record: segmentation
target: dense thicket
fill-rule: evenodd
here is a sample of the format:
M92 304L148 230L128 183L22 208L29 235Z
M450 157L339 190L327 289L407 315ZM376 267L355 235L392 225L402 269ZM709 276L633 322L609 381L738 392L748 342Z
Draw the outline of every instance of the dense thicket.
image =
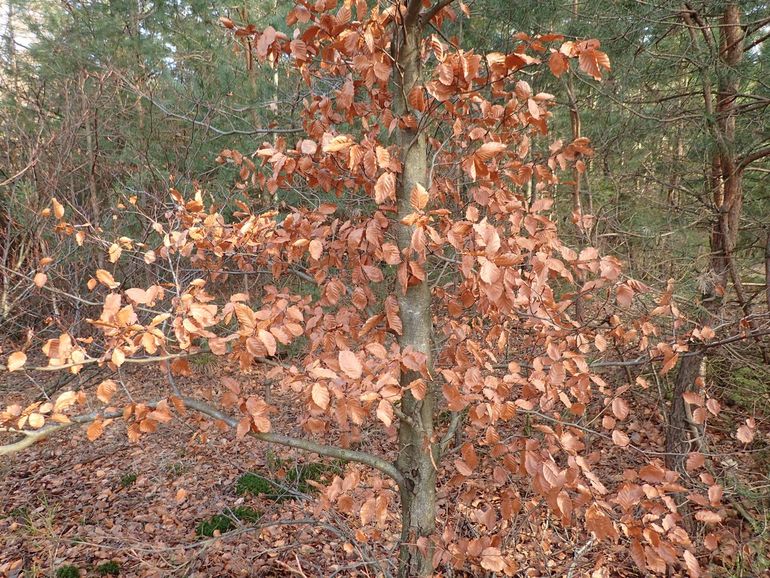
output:
M770 85L770 8L762 0L682 2L546 0L535 5L489 0L458 2L319 2L298 7L279 1L126 0L66 2L3 0L0 96L0 318L7 368L19 371L35 351L79 369L81 361L115 369L140 352L166 360L172 398L264 440L372 466L396 483L402 508L401 576L464 565L513 575L519 566L506 554L504 522L524 505L547 506L542 522L569 529L574 510L584 532L560 538L574 561L558 567L572 576L596 539L621 544L592 558L596 577L627 547L637 567L658 573L753 575L766 570L768 439L766 421L770 406ZM249 397L232 379L222 388L247 417L226 417L179 392L173 377L192 373L186 357L204 350L248 372L263 362L277 367L278 399L308 409L302 430L335 448L270 433L270 392ZM493 468L483 521L493 538L460 532L434 542L438 484L449 493L480 474L476 449L509 469ZM396 446L393 463L350 448L366 437L358 427L370 408ZM32 377L24 418L44 423L39 404L71 381L40 385ZM601 459L592 442L628 451L600 481L592 470ZM369 493L364 504L384 518L389 503ZM110 379L99 384L98 400L111 399L117 385ZM532 483L530 494L512 490L507 475ZM482 431L486 412L511 424ZM20 401L2 414L5 427L23 411ZM150 421L165 422L168 408L152 404ZM168 322L154 304L171 296ZM503 531L488 517L500 504ZM80 375L76 383L85 392L94 386Z

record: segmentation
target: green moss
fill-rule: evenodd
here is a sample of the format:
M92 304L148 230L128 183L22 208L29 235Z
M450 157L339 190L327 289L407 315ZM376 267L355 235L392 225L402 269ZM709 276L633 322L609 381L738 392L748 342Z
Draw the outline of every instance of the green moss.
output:
M726 382L724 392L727 398L741 407L752 410L761 408L770 409L770 373L763 368L751 367L739 367L731 370L727 376L722 378Z
M239 506L225 513L217 514L199 523L196 528L196 535L211 537L217 531L222 534L235 528L237 522L251 523L255 523L260 519L261 514L249 507L243 506Z
M212 537L217 530L221 534L233 529L235 525L233 520L229 516L222 514L216 514L210 518L202 521L196 526L196 534L199 536L203 536Z
M296 486L298 491L304 493L311 493L317 490L309 481L320 482L329 474L341 475L343 471L345 461L339 460L328 464L317 462L312 462L304 464L298 464L287 472L286 480Z
M97 573L103 576L118 576L120 572L120 564L114 561L109 561L99 565L96 569Z
M132 472L122 476L120 480L120 486L123 488L127 488L131 486L136 482L137 478L137 473Z
M261 513L249 507L245 506L238 506L232 510L232 513L239 521L247 523L256 523L261 517Z
M249 472L241 476L236 483L236 492L240 495L248 495L257 496L261 495L266 497L271 498L278 493L278 489L274 483L267 478L254 473Z
M286 473L284 480L280 482L271 480L264 476L250 472L241 476L236 483L236 492L240 495L260 496L267 499L278 502L295 498L297 494L306 494L313 493L317 490L309 481L320 482L330 474L342 474L345 461L337 460L331 463L309 462L309 463L289 465L279 458L268 459L271 469L278 470L283 469Z
M79 570L76 566L70 565L66 565L57 569L56 574L56 578L79 578L80 574Z
M191 356L189 359L189 363L194 366L198 367L202 367L213 364L217 364L217 357L213 354L208 352L204 352L196 355Z

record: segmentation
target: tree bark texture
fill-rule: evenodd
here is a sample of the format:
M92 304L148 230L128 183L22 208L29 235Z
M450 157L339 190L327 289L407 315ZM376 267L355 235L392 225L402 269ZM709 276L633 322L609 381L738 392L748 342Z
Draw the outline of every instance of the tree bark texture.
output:
M434 388L430 384L423 400L418 400L407 390L402 399L401 410L405 416L399 424L397 467L405 479L401 490L402 512L402 531L399 561L399 576L431 576L433 572L433 548L431 538L435 528L436 508L436 484L438 449L433 440L433 424L435 400ZM403 170L397 189L398 211L397 236L402 255L408 255L413 229L400 221L413 211L410 202L410 194L417 183L428 188L428 167L425 135L418 120L417 128L398 128L396 139L402 156ZM421 2L413 0L409 3L404 20L395 28L394 35L396 61L394 95L397 115L401 116L410 113L405 97L419 81L421 72L420 47L422 28L418 14ZM426 355L428 368L431 367L431 344L432 340L431 295L427 279L420 281L412 277L408 288L398 287L398 299L403 330L400 340L402 350L409 347ZM401 377L402 385L406 386L420 375L411 371L404 371Z

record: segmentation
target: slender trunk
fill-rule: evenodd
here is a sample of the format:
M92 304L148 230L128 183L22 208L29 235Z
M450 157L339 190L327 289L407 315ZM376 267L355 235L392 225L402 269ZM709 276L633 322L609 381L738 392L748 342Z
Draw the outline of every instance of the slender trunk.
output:
M406 417L401 421L399 429L399 452L396 464L406 480L401 490L402 512L402 531L399 564L399 576L430 576L433 572L433 547L431 537L435 528L436 506L436 464L438 457L438 448L432 440L435 396L431 386L422 400L416 400L407 389L401 403L401 410ZM419 128L401 128L395 137L402 155L403 171L398 187L399 222L397 226L398 246L407 256L414 228L401 223L402 218L413 212L410 202L410 194L417 183L428 187L428 171L425 133ZM425 354L430 369L432 332L430 288L426 280L411 278L408 288L398 287L400 312L403 328L400 344L402 349L409 347ZM417 17L395 31L394 41L397 46L394 90L397 114L401 116L407 112L407 104L403 99L420 80L420 52L421 28ZM405 387L420 375L407 370L401 375L402 383Z
M703 307L698 318L699 324L707 324L721 313L724 294L730 277L740 300L742 289L733 255L737 239L742 203L741 172L736 161L735 144L735 100L739 90L739 81L736 70L743 53L742 44L743 32L740 25L740 6L735 2L726 4L719 27L718 81L716 111L711 100L711 87L707 71L703 71L705 111L716 146L707 180L715 209L710 236L711 257L709 274L705 276L702 298ZM691 424L682 395L692 388L698 375L705 356L703 350L697 350L681 361L674 384L672 404L669 414L666 442L667 454L666 461L669 468L684 471L687 453L691 451ZM689 26L694 22L685 17ZM694 33L692 26L689 34Z
M768 227L767 232L767 237L765 251L765 282L766 300L768 309L770 312L770 227Z
M585 245L583 240L588 238L588 232L585 227L584 216L581 197L581 172L576 163L573 169L572 208L572 219L576 226L579 242L578 240L579 247ZM566 84L569 101L572 136L573 141L581 137L581 120L574 91L573 81L571 76L569 76ZM582 322L584 317L584 306L582 296L578 290L574 299L575 311L575 316L578 321ZM577 271L577 278L578 284L581 288L585 280L585 276L582 271ZM577 14L577 4L574 4L574 9Z

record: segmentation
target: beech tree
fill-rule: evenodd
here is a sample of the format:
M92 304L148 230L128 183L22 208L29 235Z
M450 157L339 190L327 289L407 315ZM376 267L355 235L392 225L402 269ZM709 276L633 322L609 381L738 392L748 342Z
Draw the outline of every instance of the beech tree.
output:
M10 454L73 424L86 424L91 441L119 417L134 442L178 414L197 411L232 427L235 434L364 464L386 475L390 487L356 505L364 526L386 509L392 492L401 506L400 576L430 576L438 566L477 567L511 576L519 569L504 540L510 521L542 503L562 526L583 529L590 539L621 543L642 571L662 574L675 567L699 577L699 546L685 530L677 499L686 488L659 456L637 448L629 389L649 387L643 376L617 386L598 375L608 353L623 350L672 370L687 339L708 342L714 333L704 327L671 343L659 338L659 324L680 323L670 292L646 297L651 311L636 316L624 313L647 287L623 276L619 261L588 246L577 252L561 242L549 213L559 172L580 174L591 151L587 138L550 139L548 129L555 96L536 92L527 81L529 71L545 66L557 78L574 65L597 82L611 66L597 41L517 34L512 50L481 55L459 47L442 32L447 21L471 16L463 2L410 0L372 6L364 0L300 2L288 14L289 32L221 19L247 60L271 64L289 60L309 92L301 103L303 135L261 143L253 154L225 149L217 160L238 167L240 199L233 213L208 201L203 189L185 195L171 188L172 206L163 219L148 215L148 236L103 238L98 229L80 225L55 198L45 212L60 235L105 248L110 269L96 269L84 295L69 296L95 309L91 335L61 334L43 344L47 365L35 365L27 347L8 356L8 371L79 371L85 366L159 362L169 370L169 395L162 400L134 400L121 409L109 404L119 386L109 378L91 392L66 390L53 400L5 407L0 424L23 437L0 450ZM189 371L188 358L206 350L247 372L292 344L306 348L302 363L270 370L278 390L303 409L303 438L272 431L271 415L280 410L260 386L224 378L218 403L189 396L173 378ZM490 464L484 484L496 501L489 504L486 535L463 540L449 529L436 533L438 476L450 471L453 485L478 477L483 464ZM697 520L714 525L723 518L720 487L703 469L704 455L687 453L687 471L702 473L707 488L690 492ZM601 479L596 470L601 456L589 449L596 421L615 445L640 454L614 479ZM336 200L258 211L248 200L289 189L314 191ZM252 293L220 294L233 272L267 271L275 281ZM141 287L124 287L118 272L121 261L143 259L156 281ZM379 424L394 447L377 454L354 449L364 427ZM56 291L45 270L57 265L44 258L28 279L42 291ZM311 295L278 283L292 275L318 286ZM174 269L183 259L201 271L201 277L185 283ZM76 410L93 396L106 407L88 414ZM538 499L524 502L518 488L524 479ZM340 496L343 480L336 479L327 495ZM707 534L706 547L716 549L717 534ZM119 208L142 213L134 200ZM697 401L716 414L719 408L705 399Z

